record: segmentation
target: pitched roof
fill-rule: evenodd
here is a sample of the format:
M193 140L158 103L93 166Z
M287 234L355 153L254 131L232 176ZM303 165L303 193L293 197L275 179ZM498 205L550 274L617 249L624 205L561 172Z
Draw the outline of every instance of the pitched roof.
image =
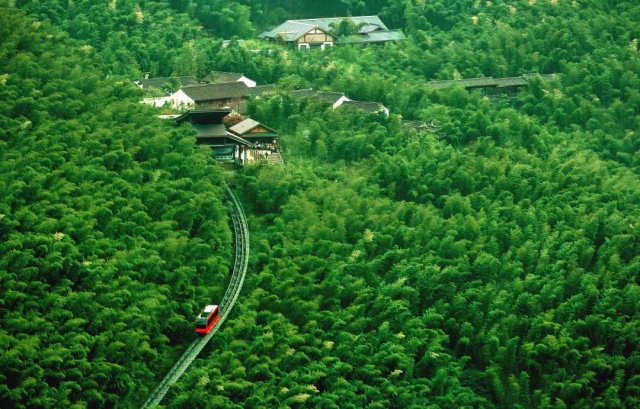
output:
M253 147L257 146L253 143L237 135L235 135L229 132L227 132L226 135L228 138L236 141L246 146Z
M450 87L455 85L459 85L465 88L488 87L497 85L496 80L490 77L481 77L477 78L454 80L442 80L430 81L426 84L430 87L436 89L440 89Z
M269 31L264 32L260 34L260 38L270 38L274 39L280 37L285 41L295 41L310 30L317 27L326 32L330 32L332 28L331 24L338 24L344 19L351 19L358 27L359 33L367 33L379 30L389 30L378 16L356 16L354 17L344 17L322 18L311 19L289 20Z
M400 30L388 30L384 31L376 31L364 34L349 36L341 38L337 41L340 44L367 43L381 43L391 41L397 41L406 39L405 34Z
M522 76L518 77L495 78L496 84L496 86L499 88L517 86L526 86L528 85L528 81Z
M266 85L255 86L257 87L250 88L251 94L255 96L260 96L265 93L270 92L274 92L278 89L275 84L264 84Z
M526 74L516 77L495 78L489 77L484 77L455 80L438 80L430 81L426 84L433 89L440 89L447 88L452 86L459 85L467 89L486 87L497 87L499 88L515 86L526 86L531 79L538 78L544 81L552 81L556 79L559 79L561 74L540 74L534 73L532 74Z
M186 121L193 123L204 124L223 124L223 118L231 113L231 109L226 109L195 110L191 110L186 112L175 119L176 123L180 124Z
M237 73L217 71L212 71L206 76L202 80L203 82L214 83L221 83L237 81L245 75L242 73Z
M179 86L184 86L191 85L199 83L198 82L197 78L193 76L184 76L180 77L162 77L141 79L137 81L138 85L144 89L148 89L153 88L162 89L166 88L173 83Z
M244 97L250 95L249 87L243 82L234 81L217 84L205 84L182 87L181 90L194 101L223 100L231 98Z
M244 120L229 128L229 130L236 134L241 135L250 130L260 125L260 123L250 118L249 118L244 119Z
M192 127L196 132L196 138L204 138L223 137L227 135L227 131L223 123L217 124L206 124L192 123Z
M315 96L316 92L312 88L309 88L305 89L299 89L291 91L290 93L293 97L304 98L311 97Z
M477 78L464 79L458 80L460 85L466 88L487 87L496 86L497 84L496 80L490 77L481 77Z
M322 103L332 105L336 103L340 98L345 97L345 94L339 92L329 91L322 91L314 90L311 88L306 89L300 89L291 91L290 95L297 98L314 98Z
M336 102L341 98L345 96L343 93L330 91L316 91L315 95L314 95L317 99L323 103L329 104L333 105Z
M270 135L274 134L278 134L274 130L261 123L250 118L246 118L246 119L229 128L229 131L237 135L244 136L248 137L250 135L244 135L248 132L258 126L270 131L266 133ZM260 134L256 134L255 136L264 136L265 132Z

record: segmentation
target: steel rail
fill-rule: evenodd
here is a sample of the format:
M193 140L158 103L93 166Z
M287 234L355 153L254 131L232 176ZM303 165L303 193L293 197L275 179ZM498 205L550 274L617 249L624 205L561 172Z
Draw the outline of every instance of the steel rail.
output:
M226 319L235 304L240 293L245 279L249 256L249 233L247 219L240 201L231 189L227 187L227 194L230 204L230 212L232 228L234 233L234 264L230 281L226 291L220 304L220 319L211 332L193 341L142 405L142 409L154 407L160 403L171 386L179 379L218 330Z

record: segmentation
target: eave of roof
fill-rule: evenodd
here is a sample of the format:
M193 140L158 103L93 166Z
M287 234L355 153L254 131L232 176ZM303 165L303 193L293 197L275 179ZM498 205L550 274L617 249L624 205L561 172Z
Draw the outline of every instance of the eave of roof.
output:
M204 84L182 87L181 90L194 101L222 100L230 98L245 97L250 95L249 87L244 82L236 81L213 84Z
M176 118L175 117L176 124L180 124L186 121L193 123L205 124L209 124L222 123L224 117L231 113L231 109L225 108L226 109L203 110L192 110L188 111Z
M237 135L248 137L247 132L257 127L262 127L270 132L259 133L255 134L256 137L265 136L277 135L277 132L271 128L261 123L250 118L246 118L246 119L240 122L229 128L229 131Z
M521 77L516 77L496 78L495 81L498 88L517 86L527 86L528 82L524 77L520 76Z
M330 35L332 23L338 23L344 19L352 19L357 26L364 22L366 24L359 28L359 32L363 34L382 30L388 31L388 29L378 16L356 16L354 17L343 17L323 18L309 19L289 20L269 31L265 31L258 36L261 38L270 38L274 39L280 37L285 41L289 42L298 40L303 35L314 28L318 28Z
M405 35L401 30L388 30L386 31L377 31L364 34L342 37L337 41L338 44L371 43L380 43L392 41L399 41L407 39Z
M192 123L192 127L196 132L196 138L211 138L222 137L226 136L227 132L225 127L223 123L215 124L206 124Z

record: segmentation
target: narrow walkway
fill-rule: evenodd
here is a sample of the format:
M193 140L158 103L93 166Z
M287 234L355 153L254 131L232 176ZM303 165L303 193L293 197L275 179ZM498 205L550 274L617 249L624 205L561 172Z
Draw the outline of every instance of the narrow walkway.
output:
M267 156L267 163L270 164L274 164L284 166L285 164L280 152L276 151L271 153L271 154Z

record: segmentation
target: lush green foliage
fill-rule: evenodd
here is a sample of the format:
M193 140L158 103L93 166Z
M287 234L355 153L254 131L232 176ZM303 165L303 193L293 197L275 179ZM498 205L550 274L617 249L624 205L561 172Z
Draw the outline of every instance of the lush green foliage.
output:
M235 179L252 224L251 271L236 309L203 360L198 360L164 402L171 408L216 407L393 407L608 408L640 406L640 287L640 165L638 130L640 126L640 7L632 2L543 0L514 2L438 1L182 1L74 3L72 8L30 1L17 3L45 24L2 14L0 104L3 200L0 208L2 345L0 401L5 406L136 406L191 337L191 315L225 285L229 236L220 199L220 173L185 134L148 120L152 113L130 103L140 97L132 87L102 74L201 74L213 69L243 72L262 83L335 89L355 99L381 101L397 114L442 125L442 136L402 128L399 118L368 115L346 108L331 110L316 102L292 99L285 91L253 102L251 115L282 132L288 168L246 168ZM344 46L321 52L298 53L271 44L272 52L256 53L236 44L222 50L219 37L250 36L287 18L378 13L390 27L404 28L410 40L381 47ZM475 92L429 90L426 80L481 76L511 76L533 71L562 73L561 81L535 82L515 102L505 98L494 103ZM77 43L48 27L45 19L65 30Z
M222 196L222 175L205 151L196 150L191 135L151 119L153 113L137 104L140 93L129 81L106 80L87 50L58 32L6 9L0 11L0 186L0 350L0 407L112 407L129 396L137 397L152 388L156 374L171 365L178 345L183 345L191 339L193 314L205 303L222 295L228 274L230 238Z

